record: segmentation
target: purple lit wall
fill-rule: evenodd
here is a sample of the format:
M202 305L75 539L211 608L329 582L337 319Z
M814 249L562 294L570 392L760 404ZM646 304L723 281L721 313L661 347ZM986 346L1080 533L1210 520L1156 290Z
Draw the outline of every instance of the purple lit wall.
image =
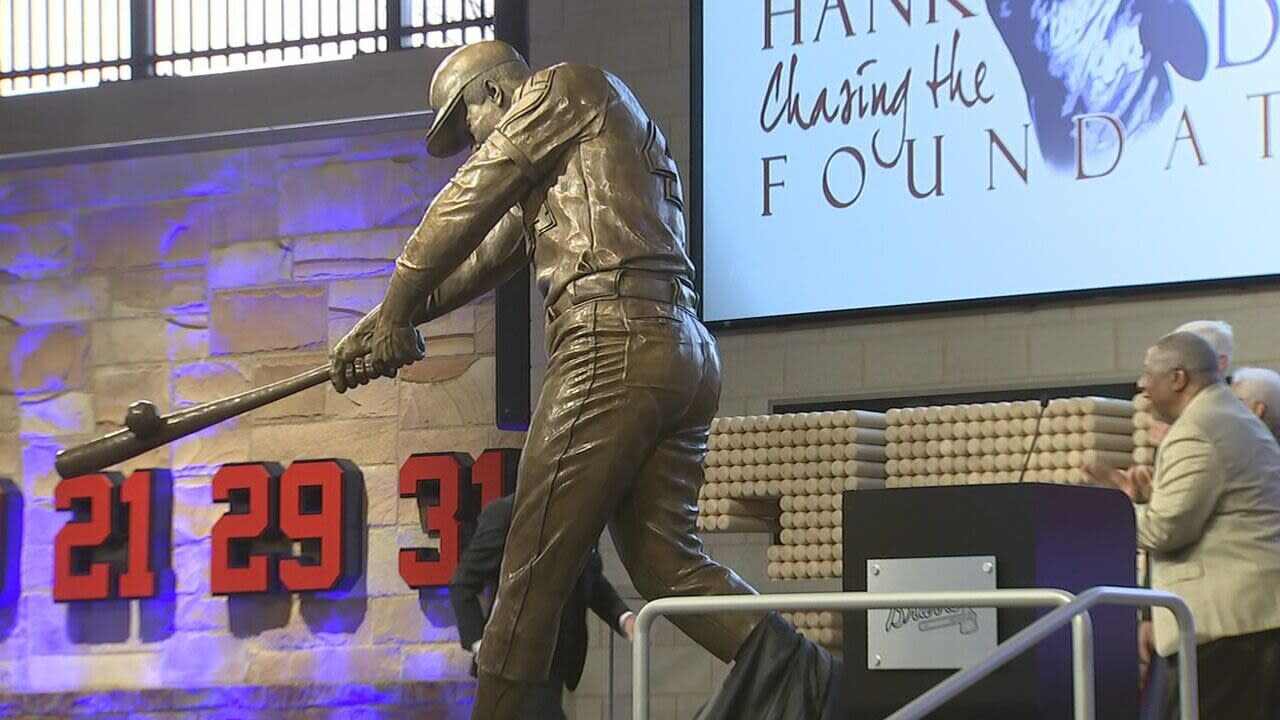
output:
M22 492L21 593L0 603L0 716L40 696L52 715L170 713L178 717L267 717L281 706L271 688L290 688L295 707L338 707L379 717L393 707L434 718L466 713L470 656L459 647L446 596L409 590L398 575L396 548L422 542L414 503L397 498L395 472L409 453L519 446L523 438L493 429L493 301L487 297L425 327L429 357L394 381L381 381L342 396L320 387L150 453L120 469L171 467L175 478L173 532L176 595L163 601L58 605L51 600L53 538L68 516L53 510L54 456L59 449L121 426L127 404L146 397L167 411L221 397L321 365L328 349L381 296L395 256L430 198L447 180L455 164L427 159L418 131L22 171L0 176L0 478L11 478ZM353 460L363 471L369 500L366 572L353 591L342 594L231 599L208 594L210 528L226 507L211 503L210 476L223 463L254 460L290 461L336 455Z

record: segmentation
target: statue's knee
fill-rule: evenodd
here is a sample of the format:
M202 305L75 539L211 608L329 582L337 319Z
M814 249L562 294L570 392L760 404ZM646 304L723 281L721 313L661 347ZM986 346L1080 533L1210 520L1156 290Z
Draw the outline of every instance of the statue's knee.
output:
M664 582L647 567L631 574L634 586L638 593L647 600L668 596L672 594L669 584Z

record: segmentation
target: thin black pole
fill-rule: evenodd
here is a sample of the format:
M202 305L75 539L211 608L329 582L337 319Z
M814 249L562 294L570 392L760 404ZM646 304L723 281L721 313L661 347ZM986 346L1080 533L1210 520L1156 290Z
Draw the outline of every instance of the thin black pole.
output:
M504 430L527 430L531 415L531 291L530 270L527 263L518 273L496 289L495 298L495 384L496 424ZM527 11L527 0L495 0L494 38L506 42L527 58L529 49Z
M402 12L401 0L382 0L386 3L387 13L387 40L388 50L398 50L401 46Z
M154 9L151 0L129 0L131 20L130 56L131 78L137 79L152 76L154 42L152 37L154 28Z

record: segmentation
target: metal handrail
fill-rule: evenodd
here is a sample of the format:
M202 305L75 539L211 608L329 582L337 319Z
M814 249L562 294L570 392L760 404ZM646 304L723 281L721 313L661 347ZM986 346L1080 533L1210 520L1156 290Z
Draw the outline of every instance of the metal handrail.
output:
M637 720L648 720L649 660L649 630L654 620L663 615L772 610L860 610L905 607L1058 607L996 647L989 657L954 674L892 715L886 720L919 720L1067 623L1072 623L1073 655L1073 703L1075 720L1092 720L1095 712L1092 627L1087 612L1096 605L1161 606L1173 611L1180 630L1180 720L1198 720L1194 622L1184 601L1168 592L1130 588L1098 587L1077 596L1059 589L1011 589L964 592L888 593L846 592L664 598L644 604L637 616L633 652L633 717Z
M1198 694L1194 622L1187 604L1175 594L1156 590L1100 586L1086 590L1068 604L1055 609L1000 644L986 659L952 675L893 714L887 720L913 720L924 717L977 682L1059 629L1069 620L1081 616L1097 605L1160 606L1173 611L1179 628L1179 657L1178 668L1180 693L1179 720L1198 720ZM1086 672L1091 678L1095 675L1092 657L1085 662L1073 652L1073 673ZM1087 718L1093 719L1092 708ZM1077 719L1081 715L1077 705Z
M649 647L648 636L652 622L660 615L697 614L726 611L735 612L781 610L859 610L901 607L1051 607L1068 605L1076 597L1067 591L1055 589L1005 589L986 591L876 593L862 592L787 593L760 595L677 597L663 598L646 603L637 614L633 650L633 720L648 720ZM1092 627L1087 613L1072 621L1073 653L1092 657ZM1073 677L1073 693L1079 704L1091 710L1094 695L1092 674L1079 673ZM1077 720L1085 720L1092 716L1077 714Z

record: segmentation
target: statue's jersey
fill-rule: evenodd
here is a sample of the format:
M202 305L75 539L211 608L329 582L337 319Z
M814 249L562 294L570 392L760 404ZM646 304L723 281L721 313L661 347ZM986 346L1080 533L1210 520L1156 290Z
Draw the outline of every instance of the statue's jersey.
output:
M622 81L595 67L563 63L534 73L513 95L512 104L495 129L434 200L398 262L421 288L432 291L466 261L479 273L516 252L532 256L538 285L550 307L570 282L587 275L621 269L648 270L692 284L693 269L685 244L682 188L674 161L668 155L665 137ZM487 231L486 247L476 248Z

